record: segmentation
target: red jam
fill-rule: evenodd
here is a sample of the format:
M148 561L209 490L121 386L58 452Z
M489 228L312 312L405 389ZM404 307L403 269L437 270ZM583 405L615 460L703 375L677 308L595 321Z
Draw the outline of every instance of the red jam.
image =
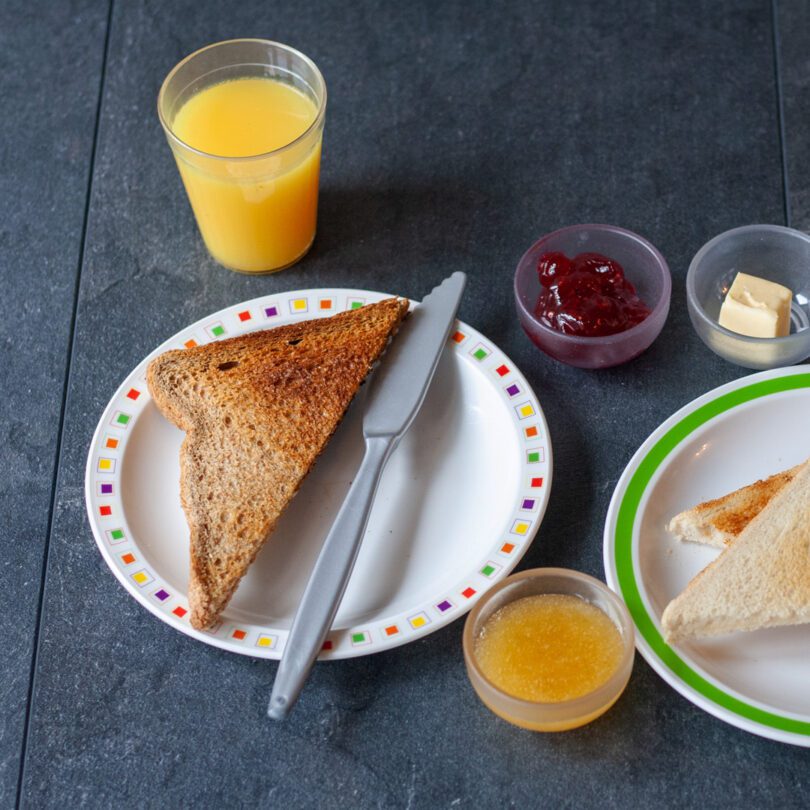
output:
M637 295L634 287L626 278L620 263L598 253L582 253L571 259L559 252L550 252L540 256L537 269L542 289L535 308L535 315L545 326L566 334L591 337L611 335L624 331L640 323L650 314L650 310Z

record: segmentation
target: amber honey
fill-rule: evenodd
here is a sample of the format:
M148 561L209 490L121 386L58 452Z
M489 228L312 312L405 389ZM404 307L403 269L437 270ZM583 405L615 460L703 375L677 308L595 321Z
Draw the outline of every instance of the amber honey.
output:
M520 699L541 702L558 702L574 699L592 692L610 679L621 663L624 647L622 638L615 624L603 611L581 598L571 595L546 593L523 597L498 609L486 621L475 639L474 652L481 672L498 689Z

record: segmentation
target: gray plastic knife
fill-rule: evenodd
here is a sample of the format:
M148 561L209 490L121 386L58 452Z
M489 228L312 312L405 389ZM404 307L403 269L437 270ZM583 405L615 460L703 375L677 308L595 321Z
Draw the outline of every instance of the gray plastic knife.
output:
M296 613L275 679L268 711L269 717L279 720L285 718L297 699L325 640L345 591L361 545L380 478L389 457L412 423L421 406L449 336L466 282L465 273L455 272L427 295L402 326L372 378L366 399L363 418L365 453L362 463L324 543Z

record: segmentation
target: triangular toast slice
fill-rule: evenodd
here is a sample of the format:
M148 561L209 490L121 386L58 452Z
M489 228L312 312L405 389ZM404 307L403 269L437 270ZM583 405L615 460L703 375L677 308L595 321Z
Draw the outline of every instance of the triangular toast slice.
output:
M408 301L393 298L330 317L286 325L188 349L165 352L150 363L147 374L149 390L162 413L187 434L181 449L181 500L190 529L190 574L189 597L192 625L199 630L213 627L240 581L344 415L357 390L399 326L408 309Z
M722 497L702 503L673 517L667 526L668 530L682 540L724 548L732 542L750 522L786 484L792 480L802 465L797 466L741 488Z
M695 577L683 592L668 605L662 617L664 633L668 641L679 641L691 637L715 635L766 627L810 622L810 463L805 463L791 481L782 488L718 558Z

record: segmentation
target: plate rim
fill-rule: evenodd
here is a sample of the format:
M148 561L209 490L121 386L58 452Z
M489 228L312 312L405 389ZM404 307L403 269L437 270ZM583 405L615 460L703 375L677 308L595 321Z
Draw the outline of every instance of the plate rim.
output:
M241 644L245 637L231 636L230 631L240 626L227 618L208 631L198 631L188 623L187 594L169 594L155 576L143 585L129 579L140 572L127 572L115 558L126 556L127 548L111 548L110 527L102 524L104 513L99 514L99 499L120 496L101 495L100 454L115 455L100 444L111 428L122 427L111 423L111 417L120 412L115 408L139 380L142 388L134 400L146 395L140 405L134 401L138 414L150 399L144 377L147 364L162 352L185 345L184 339L192 334L197 345L262 329L317 317L326 317L354 307L354 302L370 303L397 295L350 287L320 287L272 292L226 306L182 327L145 356L125 376L104 407L88 447L84 481L85 505L93 537L105 563L126 592L158 619L184 634L217 648L255 658L280 659L289 631L279 628L268 629L264 637L274 640L260 647L261 632L253 644ZM487 589L507 576L516 567L534 540L548 506L553 476L553 451L548 426L539 398L514 362L492 341L467 324L456 319L449 341L458 352L468 348L472 360L501 362L498 368L490 364L501 383L490 377L489 384L507 396L506 408L512 406L512 396L530 405L530 417L521 416L515 403L515 416L511 417L521 460L521 483L514 491L507 521L512 519L518 510L515 504L526 499L526 470L532 450L541 449L538 492L532 492L535 513L524 516L525 529L506 538L515 541L510 551L498 559L497 567L474 590L471 584L453 600L446 599L438 605L450 605L436 615L424 616L425 623L397 629L394 635L372 644L370 628L366 639L347 645L343 643L358 627L341 628L334 633L342 639L337 643L329 641L319 658L329 660L356 657L398 647L429 635L467 613ZM490 549L463 578L471 581L491 566L497 543L504 543L504 530L494 534ZM261 311L267 315L246 326L237 324L231 330L212 334L211 324L223 325L225 319ZM182 614L169 614L154 597L162 591L173 605L180 596ZM532 440L527 433L522 442L517 422L527 417L538 429ZM308 303L332 300L329 309L310 308ZM379 631L385 615L367 623ZM149 578L153 575L143 566L151 567L147 561L136 560ZM113 464L124 462L126 442ZM241 625L254 630L262 627L246 622ZM128 547L133 543L126 537L120 542ZM293 309L300 301L305 303L305 309ZM120 522L124 524L125 510L121 507ZM485 351L481 357L477 352L479 345ZM410 298L412 306L420 303ZM280 303L288 304L283 312Z
M662 466L695 431L736 408L765 397L797 390L810 389L810 366L794 366L751 374L717 387L687 403L660 424L639 447L623 470L612 495L605 523L603 543L603 560L607 582L625 600L636 628L636 646L647 662L669 685L695 705L721 720L741 729L769 739L810 748L810 717L796 712L802 719L785 715L771 708L766 710L727 693L732 688L725 684L720 688L695 671L660 635L644 603L641 580L636 571L637 547L633 539L635 527L640 517L640 506L652 478ZM715 675L713 680L723 683Z

